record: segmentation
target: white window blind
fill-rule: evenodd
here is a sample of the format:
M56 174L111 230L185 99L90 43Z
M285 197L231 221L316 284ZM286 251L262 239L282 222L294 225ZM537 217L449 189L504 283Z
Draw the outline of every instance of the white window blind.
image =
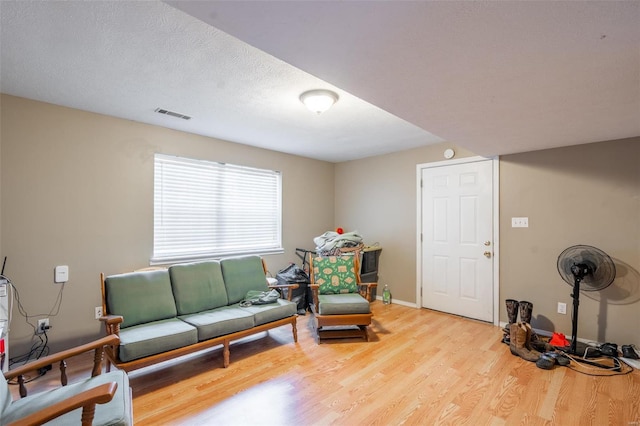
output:
M281 172L156 154L154 178L154 250L152 263L167 263L192 259L213 258L238 254L264 254L282 251L281 242Z

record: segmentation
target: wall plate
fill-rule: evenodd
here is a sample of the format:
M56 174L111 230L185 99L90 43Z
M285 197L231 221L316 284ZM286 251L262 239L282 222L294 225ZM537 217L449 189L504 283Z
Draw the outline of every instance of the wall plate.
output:
M54 282L57 283L66 283L69 279L69 267L66 265L63 265L55 267Z

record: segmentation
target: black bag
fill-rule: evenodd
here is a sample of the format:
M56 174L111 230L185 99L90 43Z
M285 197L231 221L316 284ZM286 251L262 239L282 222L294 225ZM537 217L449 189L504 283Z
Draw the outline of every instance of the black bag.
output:
M297 306L298 314L303 315L305 314L312 299L309 286L310 279L307 273L301 268L294 263L291 264L277 273L276 278L280 285L297 283L300 287L292 290L292 301L296 302Z

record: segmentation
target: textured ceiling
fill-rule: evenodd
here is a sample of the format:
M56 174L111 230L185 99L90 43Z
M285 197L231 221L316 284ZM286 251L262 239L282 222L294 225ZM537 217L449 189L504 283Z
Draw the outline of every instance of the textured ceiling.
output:
M503 154L636 136L640 136L640 1L337 1L271 1L209 2L182 0L169 3L214 26L443 138L483 155Z
M426 131L249 45L164 3L143 1L105 2L64 1L52 2L0 1L1 27L1 58L0 91L8 94L279 151L334 162L387 153L442 141ZM310 112L298 101L301 92L319 88L332 89L340 95L339 102L330 110L320 115ZM155 113L157 107L194 117L188 121Z
M220 2L183 0L178 2L50 2L0 1L1 27L0 90L5 93L279 151L336 162L401 150L448 140L481 155L495 155L600 141L640 135L640 2L407 2L397 1L375 2ZM304 109L298 99L300 92L317 88L334 89L341 99L330 111L317 116ZM158 106L194 117L186 121L153 112Z

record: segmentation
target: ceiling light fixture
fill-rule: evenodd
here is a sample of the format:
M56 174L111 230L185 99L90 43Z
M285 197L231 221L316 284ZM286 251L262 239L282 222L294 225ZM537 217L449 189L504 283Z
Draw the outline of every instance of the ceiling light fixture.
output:
M310 110L319 114L328 110L339 98L336 93L328 90L319 89L317 90L313 90L307 91L301 94L300 97L301 102Z

